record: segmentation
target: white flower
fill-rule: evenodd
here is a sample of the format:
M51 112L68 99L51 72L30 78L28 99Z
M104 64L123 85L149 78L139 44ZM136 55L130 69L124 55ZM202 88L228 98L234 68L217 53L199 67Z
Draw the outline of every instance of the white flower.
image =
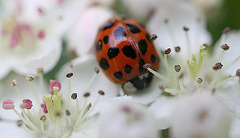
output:
M66 34L67 39L70 50L76 54L77 56L81 56L85 54L93 53L94 52L93 48L99 27L109 19L112 17L114 12L109 9L102 6L94 6L84 10L82 13L78 13L78 15L74 21L71 22L73 22L69 30Z
M180 8L176 7L171 9L160 9L149 22L148 26L152 33L156 33L159 38L156 44L158 48L165 50L161 57L162 68L160 74L152 71L152 72L161 79L152 83L158 83L162 92L161 93L160 97L151 104L150 109L155 110L157 113L160 120L165 119L166 125L159 128L165 128L171 125L167 120L170 110L175 103L176 100L185 94L197 92L207 91L214 94L218 97L219 93L225 93L225 101L222 99L219 100L226 102L226 106L237 116L236 109L230 108L231 104L230 103L232 95L228 95L228 91L224 90L226 88L232 87L235 89L228 90L232 93L236 93L239 86L239 84L229 86L227 82L238 81L239 77L236 73L237 69L239 69L240 57L238 45L239 41L238 37L240 32L233 31L229 31L229 27L225 29L220 39L216 44L211 53L209 45L210 40L209 35L205 29L204 17L200 16L200 14L190 7L180 5ZM236 125L230 129L235 129L240 127ZM235 135L236 131L231 131L231 135ZM153 89L149 89L158 92L161 90ZM239 104L235 103L235 107ZM171 97L166 97L167 95Z
M20 96L12 96L16 100L4 100L2 106L5 109L13 110L16 114L16 116L11 115L7 116L11 113L8 111L0 111L5 113L1 115L7 122L7 119L16 119L17 116L22 121L18 123L20 125L20 128L14 128L14 124L8 125L4 125L5 123L0 122L4 127L8 127L14 133L3 133L6 135L16 137L10 134L15 134L21 129L25 130L32 135L28 137L36 136L37 137L81 137L97 137L97 112L94 112L96 106L102 96L106 100L114 93L113 89L109 89L105 85L105 89L97 86L99 86L98 83L104 81L104 79L99 78L100 73L97 67L94 72L94 66L90 72L84 76L76 76L79 74L74 74L71 72L67 72L67 74L63 74L64 76L60 82L55 81L51 80L49 86L50 94L45 93L46 91L45 83L41 81L43 81L42 74L40 74L39 79L39 84L34 81L37 81L34 76L29 75L25 78L29 81L30 91L27 86L21 79L13 80L11 84L16 91ZM25 138L27 134L21 131L20 136L22 133ZM78 86L72 88L72 84L77 84ZM5 92L4 94L5 96L0 98L8 97ZM101 90L107 90L109 91L106 93ZM87 62L85 59L79 62ZM24 99L23 104L19 101ZM80 79L83 83L76 81ZM74 67L72 67L72 71L74 72ZM21 108L20 108L16 105L21 105ZM35 100L31 100L32 98L33 96ZM79 78L75 81L74 78ZM21 88L25 89L23 92ZM74 61L72 65L75 65ZM31 90L32 94L29 93ZM61 81L63 85L60 84ZM97 78L96 80L93 78ZM21 110L22 114L20 112Z
M60 56L61 52L61 40L59 32L56 29L54 24L57 24L57 22L52 22L53 27L45 22L51 21L51 15L44 11L43 5L40 1L31 2L32 4L28 2L22 1L8 1L1 3L4 5L3 12L0 16L1 21L0 26L0 40L0 67L1 65L0 74L0 79L4 77L12 70L18 73L23 74L29 73L33 74L37 74L37 69L42 68L46 72L50 71L54 67L58 60Z
M215 97L209 94L205 93L197 93L199 94L187 95L179 100L173 108L172 111L171 116L172 126L170 131L171 135L171 137L176 138L190 138L194 137L205 138L224 138L228 137L229 129L230 131L231 119L231 115L224 105L219 102Z
M123 100L125 101L114 103L113 102L106 112L101 115L100 120L100 124L99 137L102 138L133 138L156 138L158 137L158 133L155 120L153 115L147 109L147 108L141 105L131 102L131 100Z

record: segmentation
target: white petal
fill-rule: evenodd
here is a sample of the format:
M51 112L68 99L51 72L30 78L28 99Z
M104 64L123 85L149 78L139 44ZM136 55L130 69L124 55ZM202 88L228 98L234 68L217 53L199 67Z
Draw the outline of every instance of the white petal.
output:
M230 127L231 123L231 115L225 107L213 96L208 93L202 93L204 92L200 93L196 93L191 95L187 95L180 100L179 101L172 110L171 115L172 125L171 130L171 134L173 138L199 137L212 138L224 138L228 137Z
M163 96L163 95L159 97L149 108L149 110L151 110L154 114L156 117L158 121L157 124L158 124L158 128L161 129L165 129L170 127L171 126L171 122L170 117L172 108L176 102L177 100L177 98L175 97L171 97Z
M206 29L205 19L204 19L203 15L199 9L199 8L194 5L190 3L186 4L187 3L183 3L177 5L163 6L156 11L156 12L147 24L147 28L150 32L151 34L155 34L159 37L157 38L159 39L155 40L157 46L161 49L165 50L168 48L174 48L176 46L180 46L182 52L180 52L181 56L186 57L187 53L187 52L191 52L196 53L196 51L201 44L208 43L210 42L210 36ZM189 28L190 29L188 32L190 44L190 50L188 47L186 33L183 29L183 25ZM168 23L166 24L165 22L167 19ZM174 51L173 49L171 50Z
M94 70L97 65L98 67L98 64L95 55L87 55L75 59L72 61L73 67L72 71L70 71L69 64L65 65L60 71L58 74L58 80L63 84L62 89L63 91L67 91L67 78L65 77L67 73L72 72L73 72L72 83L72 92L76 92L80 94L84 94L86 91L84 91L85 88L92 76L95 72ZM98 96L97 92L102 89L105 93L106 94L99 99L101 100L105 100L103 99L108 98L115 97L119 91L119 86L112 82L104 75L102 71L100 71L96 78L87 91L90 92L92 96L90 96L90 99L95 100L95 97Z
M60 37L55 38L49 37L47 39L41 42L39 42L38 49L35 51L34 52L31 57L22 57L22 59L18 59L17 63L14 66L14 70L20 74L26 75L27 74L31 74L36 75L37 73L37 69L42 67L45 73L50 71L57 63L60 57L62 50L61 44Z
M99 132L100 138L130 138L147 138L145 137L152 138L157 138L158 132L156 128L155 118L152 116L151 112L150 112L143 106L138 105L129 101L119 104L114 104L114 103L110 106L108 111L103 114L100 119L100 130ZM124 107L127 111L123 110Z
M75 51L79 56L95 51L91 48L93 48L99 27L105 22L112 17L113 17L113 11L112 11L109 9L103 7L97 6L99 7L93 7L89 9L88 9L81 14L76 17L77 19L74 23L70 29L70 31L66 34L71 50L75 50Z
M26 131L19 127L17 127L17 124L13 122L2 122L1 120L0 124L1 136L3 138L11 137L18 138L30 138L34 136L29 134Z
M238 79L237 79L234 81L230 82L228 86L221 90L216 92L216 95L219 99L229 110L230 111L235 115L235 119L233 121L233 125L232 123L231 129L230 136L234 138L236 137L240 137L239 128L240 130L240 102L239 104L240 99L240 95L239 90L240 92L240 87L238 83Z

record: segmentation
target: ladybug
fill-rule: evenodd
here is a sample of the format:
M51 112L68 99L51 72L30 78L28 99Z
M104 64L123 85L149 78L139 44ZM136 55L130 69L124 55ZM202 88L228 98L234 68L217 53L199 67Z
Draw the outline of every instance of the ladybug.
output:
M150 85L150 83L153 77L153 74L147 71L148 70L142 67L147 63L151 64L151 68L156 71L159 67L159 58L156 50L153 43L150 39L151 37L145 28L141 25L135 20L131 19L126 19L112 18L103 25L99 30L96 38L95 45L96 56L100 66L105 75L112 81L116 83L121 84L125 92L135 92L141 90Z

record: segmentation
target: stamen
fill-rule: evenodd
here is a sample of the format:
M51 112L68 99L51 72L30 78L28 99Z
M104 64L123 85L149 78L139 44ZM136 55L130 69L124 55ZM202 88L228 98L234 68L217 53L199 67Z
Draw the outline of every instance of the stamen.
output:
M149 67L149 63L146 64L142 67L145 67L147 70L162 80L167 81L165 82L169 82L168 78L167 78L159 73L153 70ZM147 67L148 68L146 68L146 67Z
M189 32L188 34L189 28L185 26L184 25L183 29L185 32L187 45L188 52L188 56L190 56L191 46L190 45Z
M99 68L96 67L95 70L95 72L86 86L83 91L84 92L88 91L88 90L92 84L96 77L99 72L98 73L98 69L100 72Z
M39 79L39 81L40 85L43 90L45 89L44 80L43 76L44 72L43 68L38 68L37 71Z
M229 48L228 44L223 44L221 47L222 49L226 51L230 49Z
M153 34L150 38L151 43L152 42L157 39L157 35L155 34Z
M71 79L73 75L73 73L69 73L66 75L68 82L68 91L67 95L68 93L67 97L70 97L71 93Z
M229 32L230 30L229 26L228 28L227 26L223 31L222 33L225 34Z
M177 52L177 53L181 51L181 49L178 45L176 48L175 46L175 52Z
M69 110L67 110L65 111L66 115L66 116L70 116L71 114Z
M33 79L34 81L35 77L31 75L27 75L26 78L29 82L30 83L30 87L34 96L36 101L39 106L40 104L39 98L40 99L37 94L36 90L33 84Z
M77 93L72 93L71 98L74 100L78 99L77 98Z
M17 81L15 80L14 79L11 83L15 90L22 99L24 99L23 93L19 90L21 89L18 89L17 85Z
M97 67L95 67L95 72L98 74L100 71L101 70Z
M171 48L169 48L165 50L164 53L167 55L171 53Z
M181 66L179 65L175 65L174 69L175 69L176 72L180 72L181 68Z
M199 88L201 88L201 85L203 81L203 79L199 77L197 80L198 85L199 83Z
M213 67L214 70L219 70L224 66L219 62L217 62Z

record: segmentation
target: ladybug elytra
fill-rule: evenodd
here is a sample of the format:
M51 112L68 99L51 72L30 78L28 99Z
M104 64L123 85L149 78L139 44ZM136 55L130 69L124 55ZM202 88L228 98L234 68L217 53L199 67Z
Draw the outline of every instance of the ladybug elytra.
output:
M122 84L124 91L130 92L134 92L142 89L150 85L150 83L154 75L150 73L142 66L147 63L151 64L151 68L156 71L159 67L159 58L156 50L154 46L153 42L151 42L150 37L151 37L145 28L140 25L136 20L130 19L122 19L112 18L106 23L100 27L95 43L95 48L97 59L101 68L107 77L112 81L119 84Z

